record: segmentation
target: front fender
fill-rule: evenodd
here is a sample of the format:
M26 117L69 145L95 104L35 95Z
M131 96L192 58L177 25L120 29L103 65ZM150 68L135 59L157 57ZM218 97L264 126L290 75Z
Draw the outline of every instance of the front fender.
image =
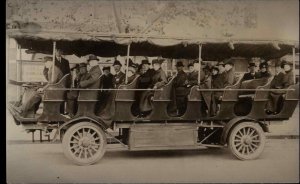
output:
M108 129L109 128L107 124L106 124L102 121L99 119L92 118L87 116L83 116L79 117L72 119L71 120L64 123L60 126L58 130L60 131L60 130L68 125L74 124L78 122L85 121L90 121L98 125L104 130Z
M221 137L221 144L224 145L226 144L228 136L233 127L239 123L243 122L244 121L249 121L257 123L259 123L259 125L263 128L264 132L268 132L268 126L263 123L255 119L254 119L247 117L237 117L232 119L227 123L223 129L223 131Z

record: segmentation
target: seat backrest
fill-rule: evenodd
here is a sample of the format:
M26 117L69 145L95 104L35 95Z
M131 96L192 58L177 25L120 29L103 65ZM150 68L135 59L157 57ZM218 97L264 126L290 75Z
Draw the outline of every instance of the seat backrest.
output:
M116 94L115 101L120 101L129 100L131 101L135 99L135 91L133 90L119 90L121 91L117 91ZM121 85L117 88L120 89L135 89L136 87L136 86L139 76L136 76L132 82L126 85Z
M255 91L254 100L255 101L263 101L267 100L269 95L269 91ZM273 76L268 78L267 79L267 83L265 85L259 86L255 89L270 89L271 83L274 77Z
M44 95L44 100L59 100L64 100L65 92L68 90L50 90L52 89L67 88L69 86L71 78L70 79L70 74L66 74L60 81L54 84L48 84L48 86L45 90Z
M79 91L78 101L98 101L98 96L100 91L98 90L81 90L83 91ZM101 89L101 86L104 75L100 75L100 76L94 83L89 86L89 89Z
M230 91L226 90L225 92L224 90L222 97L222 101L226 101L227 100L233 101L237 100L239 91L234 91L236 90ZM224 89L238 89L240 88L243 76L240 76L234 85L224 87L226 88Z
M168 83L161 88L163 90L159 90L154 92L154 96L153 101L169 101L171 98L171 93L173 81L175 77L173 77Z
M285 99L288 100L299 100L299 84L294 84L296 85L292 85L287 88L289 89L293 89L295 90L291 90L286 92L286 96Z
M200 91L198 91L199 86L198 85L194 85L196 86L191 87L190 92L188 96L188 101L201 101L201 95Z

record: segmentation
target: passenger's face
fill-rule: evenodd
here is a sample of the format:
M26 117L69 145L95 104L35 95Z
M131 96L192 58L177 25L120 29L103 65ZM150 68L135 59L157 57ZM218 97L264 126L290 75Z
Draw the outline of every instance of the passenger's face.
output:
M98 65L98 61L96 60L90 60L89 63L90 67L93 67Z
M220 73L224 71L225 69L223 65L218 65L218 68Z
M281 67L280 66L276 66L275 69L276 74L277 73L281 72Z
M119 65L114 65L115 72L119 72L121 68L121 66Z
M62 53L62 51L60 50L56 50L55 54L57 58L58 57L61 57Z
M261 69L262 72L266 72L268 70L264 67L262 68Z
M291 70L291 66L286 64L285 66L284 64L284 71L288 71Z
M147 71L148 70L150 66L147 64L143 64L142 66L142 70Z
M80 67L79 69L79 73L82 74L86 74L87 72L87 67Z
M194 71L194 66L189 66L189 71L192 72Z
M228 64L225 65L225 70L228 71L232 68L232 66Z
M253 73L255 72L255 66L250 66L252 67L249 67L250 72Z
M177 67L177 71L183 71L183 67Z
M103 71L104 75L108 76L107 75L111 72L109 70L105 70Z
M52 61L47 61L46 60L45 67L49 69L52 65Z
M212 74L215 75L219 74L218 73L218 71L216 70L212 70Z
M159 70L160 66L160 64L156 63L153 64L153 68L155 71Z

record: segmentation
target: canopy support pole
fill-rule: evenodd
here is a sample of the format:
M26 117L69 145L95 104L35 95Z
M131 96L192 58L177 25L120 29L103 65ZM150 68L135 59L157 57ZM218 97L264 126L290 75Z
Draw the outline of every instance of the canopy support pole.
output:
M131 44L128 44L127 51L127 58L126 56L127 60L126 69L126 73L125 84L129 83L128 82L128 71L129 61L130 47Z
M293 74L294 84L296 84L296 80L295 67L295 47L292 48L293 52L293 58L292 56L293 64Z
M53 41L53 56L52 60L53 58L52 62L53 60L52 70L51 81L54 81L54 79L55 73L54 75L55 69L54 70L55 66L55 60L56 46L56 41Z
M200 80L201 68L201 60L202 62L201 56L202 52L201 54L202 50L202 44L199 44L199 63L198 76L198 84L200 84Z

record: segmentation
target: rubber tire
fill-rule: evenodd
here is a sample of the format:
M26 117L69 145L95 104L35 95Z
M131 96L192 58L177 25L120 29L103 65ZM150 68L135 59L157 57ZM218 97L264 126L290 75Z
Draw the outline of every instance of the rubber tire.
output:
M106 150L107 141L106 136L103 130L97 125L93 123L87 122L81 122L75 124L69 128L68 128L63 137L63 139L62 143L64 155L70 160L77 165L89 165L97 163L103 156ZM97 155L96 157L90 160L83 162L75 158L72 153L68 148L69 148L69 142L74 132L83 127L87 128L90 127L91 127L97 130L100 136L101 143L104 143L100 146L103 147L96 153Z
M259 157L263 151L265 146L265 142L266 140L265 135L263 130L259 124L254 122L243 122L241 123L240 123L234 127L233 128L229 136L228 142L229 148L232 154L237 158L241 160L251 160L255 159ZM243 155L236 150L234 144L234 139L237 132L244 127L250 127L256 130L260 138L260 143L259 147L255 150L255 152L249 155Z

